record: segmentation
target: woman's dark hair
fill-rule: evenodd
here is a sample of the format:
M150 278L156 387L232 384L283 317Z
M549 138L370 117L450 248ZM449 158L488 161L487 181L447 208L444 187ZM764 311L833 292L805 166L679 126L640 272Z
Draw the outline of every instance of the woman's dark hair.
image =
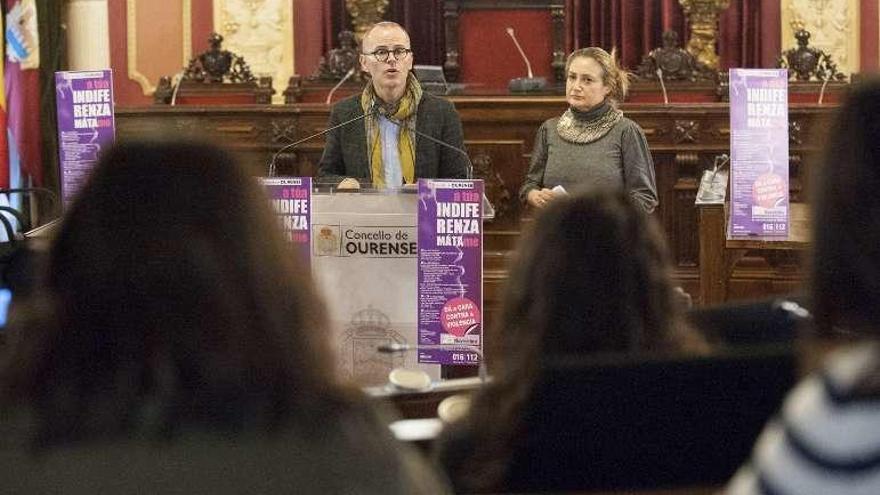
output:
M518 250L518 258L512 265L498 328L498 338L501 343L502 366L518 359L532 363L537 359L602 352L630 352L675 348L669 334L678 315L666 248L657 224L642 212L621 192L590 191L586 193L557 199L538 217Z
M185 427L231 430L254 427L271 429L298 415L322 416L348 403L348 394L334 383L323 306L315 296L309 273L296 263L296 255L285 242L258 182L221 150L208 145L172 142L122 144L106 152L69 211L51 250L46 285L49 310L43 324L21 330L7 374L7 393L33 407L37 423L37 444L45 446L80 439L145 431L163 436Z
M494 333L500 345L494 348L497 366L492 369L494 382L476 397L465 425L474 436L473 459L460 461L466 476L465 484L476 489L497 489L509 458L512 439L519 434L521 414L546 363L566 358L609 353L637 354L645 352L675 352L702 344L682 326L672 284L667 252L659 227L621 192L591 191L554 200L535 220L531 232L526 235L512 264L500 317Z
M880 332L880 193L880 81L875 79L853 89L837 113L822 161L815 166L813 212L812 294L814 314L819 331L827 335L836 327L873 332Z

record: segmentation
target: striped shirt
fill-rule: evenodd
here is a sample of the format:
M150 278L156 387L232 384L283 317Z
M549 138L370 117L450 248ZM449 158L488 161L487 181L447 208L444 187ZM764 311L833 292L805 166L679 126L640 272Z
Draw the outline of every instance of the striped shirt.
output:
M854 495L880 495L880 396L854 396L853 389L869 371L877 369L880 351L875 344L866 344L841 352L834 356L825 370L806 379L794 389L786 400L780 417L770 423L758 439L750 463L740 469L727 487L726 494L806 495L817 494Z

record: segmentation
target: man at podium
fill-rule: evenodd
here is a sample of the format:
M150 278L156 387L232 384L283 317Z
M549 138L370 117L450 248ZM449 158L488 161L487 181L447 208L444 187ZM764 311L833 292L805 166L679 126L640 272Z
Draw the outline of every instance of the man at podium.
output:
M371 184L376 188L393 188L413 183L420 178L468 178L470 166L463 144L462 127L458 113L449 101L424 92L412 72L413 54L409 36L401 26L392 22L379 22L364 35L359 60L360 68L371 76L363 91L336 104L331 111L328 127L340 126L327 134L326 145L318 170L318 182L345 188L358 188L363 184Z

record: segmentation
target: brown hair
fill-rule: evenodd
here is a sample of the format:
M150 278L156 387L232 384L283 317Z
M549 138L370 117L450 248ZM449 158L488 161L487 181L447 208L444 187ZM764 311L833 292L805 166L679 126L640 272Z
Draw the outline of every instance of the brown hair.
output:
M69 441L124 434L140 430L166 435L188 426L236 429L250 426L273 427L296 417L321 417L350 404L349 394L336 385L327 341L324 308L314 293L309 273L297 263L256 180L222 151L210 145L174 142L121 144L105 154L68 213L51 250L46 286L48 316L43 324L22 329L11 350L14 359L5 377L8 394L35 409L38 448Z
M629 73L620 66L617 60L616 53L616 49L612 49L610 54L601 48L597 47L588 47L573 51L567 58L565 69L567 74L572 61L578 58L590 58L597 62L603 70L603 83L610 88L609 96L615 103L619 103L624 100L629 88Z
M521 417L536 382L546 364L563 358L609 353L628 355L646 352L672 352L702 349L702 342L683 325L675 298L666 248L658 225L638 208L623 192L591 191L554 200L534 221L533 230L527 234L518 250L504 294L502 309L494 334L499 344L493 349L497 366L493 367L494 382L475 397L470 415L461 426L474 436L471 460L462 460L463 472L456 486L471 489L497 489L504 476L513 438L519 434Z

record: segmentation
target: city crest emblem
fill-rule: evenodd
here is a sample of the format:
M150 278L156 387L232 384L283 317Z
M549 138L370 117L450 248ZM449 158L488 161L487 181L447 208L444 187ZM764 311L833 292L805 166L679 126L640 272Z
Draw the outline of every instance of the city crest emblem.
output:
M339 254L339 238L333 226L324 225L318 227L318 235L315 241L315 251L317 256L333 256Z

